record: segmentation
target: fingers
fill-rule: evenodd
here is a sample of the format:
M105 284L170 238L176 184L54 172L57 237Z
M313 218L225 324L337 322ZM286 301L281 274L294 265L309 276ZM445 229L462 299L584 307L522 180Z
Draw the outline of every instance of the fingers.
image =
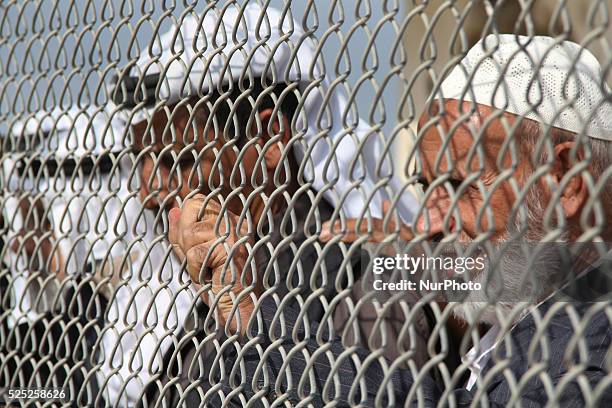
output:
M216 309L216 315L223 325L229 322L229 328L231 333L238 331L242 334L246 333L248 322L253 313L254 307L252 299L247 292L243 293L244 287L241 283L240 272L228 266L225 270L226 261L225 250L221 244L211 246L207 243L194 246L187 253L187 268L192 281L197 284L210 284L210 291L215 297L201 295L202 300L212 308ZM238 303L237 314L235 312L237 301Z
M235 238L242 235L242 231L235 231L236 217L227 210L223 213L220 205L212 199L207 202L203 195L198 194L191 199L185 201L182 209L173 209L169 214L169 239L172 244L180 246L183 253L185 253L194 246L206 242L210 242L226 236L228 229L231 233L230 243L236 240ZM231 218L229 228L228 228L226 216ZM217 222L219 222L219 227L217 228Z
M368 232L367 229L367 222L362 222L359 231L357 231L357 225L359 220L355 219L350 219L346 221L346 227L343 233L341 221L337 221L332 224L329 220L323 224L322 231L320 235L320 241L326 242L330 240L334 237L342 233L341 242L354 242Z
M184 201L181 209L180 226L183 227L191 223L198 221L198 214L205 200L205 196L201 194L197 194L191 198Z
M187 270L193 282L200 284L203 284L212 279L212 270L206 263L211 260L207 259L210 252L210 248L207 242L193 247L186 252L187 266Z
M216 219L221 212L221 207L217 201L212 197L207 198L202 194L198 194L193 197L185 201L182 209L181 226L184 227L193 223L205 220L211 218Z
M189 251L193 247L199 244L209 242L215 241L218 237L215 231L215 220L207 220L205 221L197 222L185 227L182 231L182 247L185 251Z
M208 294L201 296L204 302L209 303L212 298L209 294L220 295L216 299L219 315L222 321L227 320L234 308L234 298L244 290L243 281L248 286L253 280L247 274L243 276L248 258L248 240L239 239L243 234L237 225L238 217L227 210L222 210L221 206L212 199L207 201L203 195L197 195L184 202L182 209L172 209L168 215L169 228L168 237L173 246L175 252L186 265L186 269L194 284L210 285ZM246 296L239 300L240 317L246 319L250 316L249 307L250 298ZM219 228L215 227L219 220Z
M237 286L235 291L239 292L241 289L238 276L234 276L230 267L224 270L228 257L225 249L222 244L203 243L193 247L186 252L187 266L187 270L192 280L197 283L202 284L211 283L213 292L217 292L226 286L231 284ZM230 261L227 265L231 265Z
M173 244L179 244L179 225L181 214L181 209L176 207L172 208L168 214L168 221L169 225L168 236L169 241Z
M332 224L330 221L324 223L322 229L319 239L324 242L328 242L335 237L341 235L340 240L347 243L354 242L363 237L368 236L367 241L381 243L390 235L398 232L394 217L390 217L388 222L384 222L395 207L390 199L382 201L382 218L362 219L347 219L343 228L342 222L339 220ZM400 220L399 231L400 238L406 241L411 241L414 237L412 229Z

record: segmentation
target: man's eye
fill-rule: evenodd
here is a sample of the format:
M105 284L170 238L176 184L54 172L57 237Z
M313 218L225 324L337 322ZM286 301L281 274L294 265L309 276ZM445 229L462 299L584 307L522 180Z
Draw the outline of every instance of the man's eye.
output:
M182 170L188 169L194 166L194 159L191 154L184 154L179 158L175 159L172 154L168 153L163 155L159 158L160 164L168 169L172 169L175 164L181 167L181 171Z
M190 154L184 154L178 161L178 165L180 165L181 169L182 170L191 169L195 164L195 160L193 156L189 153Z
M162 155L159 158L160 165L168 169L172 168L175 162L175 161L171 154L167 153Z

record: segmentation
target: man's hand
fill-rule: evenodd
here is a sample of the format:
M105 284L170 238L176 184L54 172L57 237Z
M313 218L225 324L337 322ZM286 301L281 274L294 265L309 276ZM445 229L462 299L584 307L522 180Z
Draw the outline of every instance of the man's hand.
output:
M239 330L242 335L246 332L248 322L254 310L254 305L251 295L254 290L248 250L251 241L245 224L238 230L238 217L227 210L222 211L221 206L212 198L208 199L203 195L199 194L184 202L182 209L174 208L169 212L169 231L168 236L174 251L181 262L186 262L186 268L193 282L205 287L201 297L212 309L217 308L220 323L224 324L229 321L229 329L233 332Z
M341 237L341 242L353 242L362 237L368 236L368 242L380 243L384 241L390 234L394 233L399 229L399 238L405 241L409 241L414 239L414 233L410 227L400 222L399 228L398 227L393 217L390 217L387 223L385 223L385 218L392 210L390 201L387 200L383 202L383 219L376 218L372 219L372 229L369 230L368 220L362 219L350 219L346 221L346 227ZM337 221L333 224L328 221L323 224L320 240L325 242L329 241L343 231L341 222Z

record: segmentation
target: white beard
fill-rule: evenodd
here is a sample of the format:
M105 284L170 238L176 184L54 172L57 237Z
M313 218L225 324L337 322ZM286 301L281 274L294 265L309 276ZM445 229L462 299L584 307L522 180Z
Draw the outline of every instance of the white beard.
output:
M555 250L545 250L537 253L537 259L530 261L520 247L520 243L532 243L530 250L543 241L546 234L542 223L544 211L533 196L526 199L528 225L527 230L518 219L513 228L508 229L497 245L493 244L494 250L498 255L499 262L496 268L471 277L472 282L481 284L482 290L470 291L462 302L453 302L453 311L456 316L469 323L486 323L490 325L516 322L529 312L529 306L534 306L545 299L555 288L559 288L567 278L567 265L562 262ZM555 239L555 243L567 241L567 235L563 234ZM516 231L526 231L517 235Z

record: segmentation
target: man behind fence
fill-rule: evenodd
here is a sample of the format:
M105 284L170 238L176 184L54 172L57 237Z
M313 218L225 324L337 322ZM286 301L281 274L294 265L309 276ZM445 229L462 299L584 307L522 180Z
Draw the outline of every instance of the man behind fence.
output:
M220 338L223 331L229 336L245 331L257 299L253 292L265 289L292 305L308 304L307 313L312 320L333 322L333 315L325 315L328 303L350 279L337 274L346 260L353 268L357 280L361 259L360 254L347 254L339 245L330 245L322 256L315 229L340 211L347 217L381 216L384 191L376 189L376 177L388 177L391 165L383 156L381 137L353 113L346 90L332 84L324 73L315 41L289 16L271 7L249 4L243 8L229 7L220 16L212 10L203 16L185 15L153 44L153 54L143 53L130 72L116 83L116 101L132 108L134 148L140 167L140 197L145 207L161 214L170 209L169 223L188 222L189 233L182 237L169 237L177 254L190 270L205 257L214 280L211 285L196 286L209 309L204 308L202 319L185 327L175 353L166 353L164 376L157 376L147 392L153 401L161 394L167 404L197 404L211 387L203 376L214 373L204 367L234 341ZM233 314L234 297L241 289L219 295L220 284L216 279L222 272L243 278L236 284L247 289L241 294L245 307ZM408 219L411 202L407 196L402 212Z
M612 138L610 94L596 59L582 46L545 37L492 36L478 43L444 81L431 108L421 116L418 148L427 192L424 215L415 223L415 234L436 240L453 233L462 242L471 242L485 234L495 244L512 239L513 233L530 242L544 241L548 231L558 231L555 241L569 242L612 239L610 206L611 184L606 173L612 163L610 145ZM225 398L237 404L250 398L276 400L320 406L325 403L403 406L406 398L431 407L450 398L463 407L481 399L496 407L518 402L523 406L559 405L568 406L610 406L612 402L609 355L611 332L606 308L609 303L609 291L599 287L605 301L597 303L560 303L565 291L555 291L563 282L551 274L532 294L531 313L519 313L525 298L516 289L516 280L522 278L519 259L513 259L517 268L501 268L503 291L517 297L494 308L491 301L471 292L462 305L451 305L462 319L484 323L491 329L465 358L464 370L470 371L470 379L464 384L457 375L442 384L433 383L428 366L419 372L400 369L401 365L357 348L346 349L340 339L322 343L308 334L317 332L317 321L305 321L304 314L264 294L257 304L259 329L252 339L246 339L239 353L229 350L225 353L228 375L224 380ZM177 208L170 216L170 235L181 258L185 255L191 227ZM587 256L586 262L578 263L572 273L576 287L609 270L606 260ZM205 255L189 260L189 271L193 280L198 283ZM246 302L235 284L233 290L238 308L251 314L255 304ZM232 284L214 269L210 278L217 290ZM337 224L321 235L322 240L333 239ZM449 183L435 183L437 177L446 177ZM510 319L500 328L501 317ZM354 230L343 238L354 239Z

